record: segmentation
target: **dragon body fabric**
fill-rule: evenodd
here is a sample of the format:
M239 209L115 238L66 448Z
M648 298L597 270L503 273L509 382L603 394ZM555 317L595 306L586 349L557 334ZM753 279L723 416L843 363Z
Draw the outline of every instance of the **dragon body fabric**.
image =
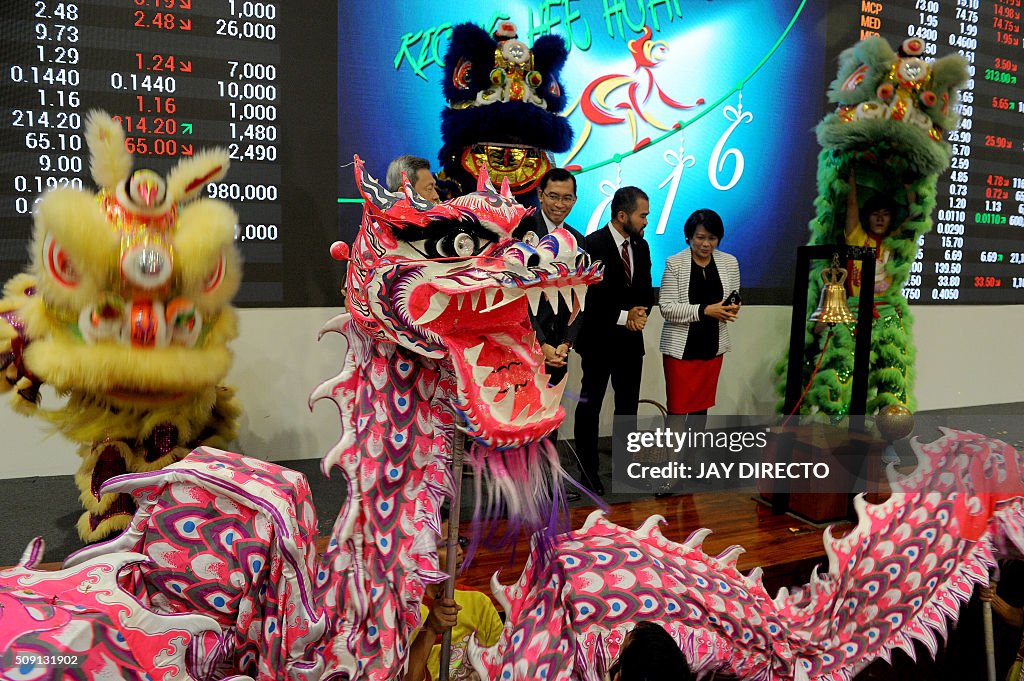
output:
M816 214L810 225L810 245L843 244L851 173L855 173L858 204L862 207L881 195L895 203L891 230L880 245L889 254L879 266L888 285L875 286L876 319L872 328L867 414L890 405L913 409L914 347L911 331L912 319L902 291L919 251L919 238L931 229L938 175L950 166L950 147L944 136L958 124L954 109L958 89L967 79L966 64L958 54L927 63L920 56L924 44L914 37L905 41L897 54L883 38L871 37L842 53L838 76L831 86L828 97L838 108L821 122L816 131L822 150L819 156ZM802 413L822 412L835 417L849 414L853 364L854 328L850 325L837 324L819 370L802 403ZM807 297L812 310L817 305L822 283L822 263L813 268ZM822 350L825 335L808 330L805 345ZM803 381L810 380L818 355L807 358Z
M158 469L184 457L198 444L224 442L233 438L237 410L231 389L218 386L232 363L226 343L236 335L235 315L229 304L241 280L240 260L234 245L235 214L224 202L197 198L207 184L222 177L229 166L226 151L207 151L181 161L165 179L151 170L134 170L121 127L102 112L92 112L85 127L93 175L100 193L61 187L44 194L36 210L30 270L7 282L0 309L0 389L10 389L17 410L44 418L75 443L83 462L75 478L86 510L77 526L85 541L94 541L126 527L134 511L130 495L100 494L102 483L117 474ZM41 407L39 386L50 385L66 401L57 409Z
M919 462L914 474L892 481L893 496L876 506L857 499L858 524L844 537L824 536L829 569L801 587L781 590L773 599L762 586L759 568L745 575L735 568L740 546L713 557L701 549L709 530L697 530L681 545L662 536L657 515L633 531L607 522L596 511L581 529L561 537L542 561L535 552L517 583L505 587L492 580L493 593L507 612L500 641L488 649L471 642L467 656L482 680L600 680L635 622L657 621L674 637L697 674L717 672L760 681L848 681L874 659L889 659L899 648L913 656L920 646L934 654L960 609L1000 555L1024 550L1024 470L1020 456L1007 444L975 433L946 430L934 443L913 443ZM404 643L404 610L380 609L382 582L364 591L364 580L377 571L368 560L386 561L386 550L353 554L336 550L337 532L327 555L317 563L314 544L316 519L304 477L277 465L203 447L163 470L119 476L109 488L132 494L140 510L119 538L81 550L57 573L34 569L42 554L41 539L31 544L19 566L0 572L0 674L6 678L240 679L393 679L403 672L395 657ZM75 662L35 665L24 660L31 654ZM352 619L361 611L378 618L364 624ZM353 632L376 640L376 646L353 640ZM352 536L365 524L356 519Z

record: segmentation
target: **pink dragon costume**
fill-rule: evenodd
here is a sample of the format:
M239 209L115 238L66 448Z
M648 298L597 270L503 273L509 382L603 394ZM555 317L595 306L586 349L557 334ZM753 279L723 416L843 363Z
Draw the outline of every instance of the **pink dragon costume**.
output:
M948 626L1000 553L1024 550L1024 474L1019 455L1006 444L975 433L948 431L930 444L913 443L920 463L912 476L892 481L895 494L881 505L857 501L858 525L842 539L824 533L829 569L801 587L768 596L757 569L745 575L735 569L740 546L710 557L700 547L709 530L699 530L682 544L664 538L656 515L635 531L609 524L596 512L581 529L559 539L553 559L531 561L515 585L492 587L508 616L501 640L489 650L470 644L471 663L483 679L599 679L633 623L641 619L659 621L675 637L696 673L723 671L745 679L796 681L847 681L871 661L902 649L913 655L916 640L934 654ZM396 678L402 671L400 663L384 661L386 648L353 647L346 628L353 609L370 609L378 584L362 602L360 591L339 590L336 605L314 583L336 583L330 572L342 552L317 563L313 543L316 521L304 477L279 466L216 450L199 449L184 460L157 472L124 475L109 484L113 490L132 493L140 508L128 529L118 539L83 550L56 572L34 570L42 552L41 539L31 544L20 566L0 572L0 672L5 678L246 679ZM400 648L400 628L381 619L365 625L361 633L390 639ZM358 561L343 567L354 590Z
M537 356L525 319L533 296L571 289L600 273L563 233L554 233L533 248L506 237L524 209L484 184L477 193L435 208L420 204L407 186L404 198L386 193L356 165L367 206L351 263L349 309L325 327L344 333L349 345L343 370L312 395L338 403L344 435L324 461L325 470L340 467L351 489L324 556L317 562L313 543L316 520L304 477L276 465L204 447L163 470L127 474L108 482L105 492L131 494L139 510L122 536L73 555L60 572L38 571L42 542L31 544L20 566L0 572L0 637L5 677L107 679L394 679L401 675L425 583L445 578L436 568L437 506L453 484L447 467L454 425L461 422L474 442L470 457L496 497L529 526L551 513L537 498L556 495L557 465L535 440L559 419L557 399L535 380ZM744 575L735 568L740 547L709 557L700 546L709 530L699 530L681 545L662 536L657 516L633 532L593 516L584 527L536 550L521 578L511 586L492 585L508 616L501 640L489 650L470 644L470 661L484 680L599 679L634 621L657 620L671 632L698 673L721 671L746 679L845 681L871 661L920 641L931 651L1004 546L1024 547L1024 468L1013 448L981 435L948 430L933 444L913 443L920 463L914 475L892 482L897 493L880 505L857 502L859 525L838 540L825 532L828 570L805 585L769 597L756 570ZM533 500L520 491L525 481L543 487Z
M75 477L85 511L77 525L82 540L96 541L125 528L135 510L129 495L100 494L102 483L117 474L157 469L179 460L200 444L224 444L234 438L238 407L232 389L220 385L232 363L227 344L236 334L236 320L230 303L241 281L240 257L234 245L235 213L225 202L200 197L207 185L225 176L229 163L226 150L209 150L180 161L165 178L150 169L135 169L120 125L103 112L92 112L85 123L92 173L100 193L63 187L45 193L35 212L30 272L14 276L6 285L0 307L0 391L11 390L13 405L18 411L43 418L79 447L82 464ZM54 409L39 399L42 385L46 384L66 400Z
M541 367L542 355L527 314L545 296L557 305L559 296L577 310L582 306L586 286L600 278L601 264L592 264L566 230L556 230L533 247L510 237L527 210L514 200L506 182L498 193L483 174L475 192L431 208L406 183L404 195L390 194L366 174L357 157L356 178L365 202L362 226L352 248L348 274L348 310L325 327L345 334L349 347L342 373L320 386L312 399L330 398L338 404L344 436L323 462L325 472L340 466L350 489L326 554L326 570L316 581L328 608L343 607L340 630L325 655L328 668L351 669L353 656L367 679L389 679L404 663L408 638L420 625L420 606L425 584L447 579L437 568L435 539L440 533L439 506L452 493L451 446L455 426L464 428L472 443L467 459L476 470L479 516L482 482L488 486L487 516L508 511L512 534L521 526L531 531L557 527L564 475L553 447L543 439L565 416L559 402L565 384L549 387Z

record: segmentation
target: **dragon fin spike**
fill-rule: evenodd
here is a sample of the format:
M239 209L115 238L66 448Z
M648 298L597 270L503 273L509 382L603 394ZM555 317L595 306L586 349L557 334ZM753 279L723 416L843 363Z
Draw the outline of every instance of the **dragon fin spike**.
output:
M598 522L604 519L606 514L603 510L599 508L590 513L580 531L584 533L596 526Z
M496 571L490 578L490 585L491 593L501 606L506 614L512 611L506 588L500 583L499 578L500 571Z
M514 199L507 176L502 179L500 192L501 196L507 199L512 200Z
M738 560L739 556L747 551L740 545L733 545L724 551L715 558L715 559L729 567L735 568Z
M780 608L783 607L784 603L790 596L790 592L788 587L783 586L779 588L776 596L773 600L776 606Z
M759 566L752 569L746 576L747 583L752 586L763 586L763 569Z
M317 339L319 341L328 333L344 333L344 325L352 319L350 312L343 312L325 323L318 332Z
M45 549L45 541L43 537L37 536L30 541L23 553L18 563L18 567L30 569L36 569L42 559Z
M708 536L712 534L712 530L706 528L702 528L692 532L683 545L688 549L702 549L703 540Z
M636 530L639 535L650 536L655 533L660 534L660 525L667 522L663 516L655 514L647 518L647 520Z

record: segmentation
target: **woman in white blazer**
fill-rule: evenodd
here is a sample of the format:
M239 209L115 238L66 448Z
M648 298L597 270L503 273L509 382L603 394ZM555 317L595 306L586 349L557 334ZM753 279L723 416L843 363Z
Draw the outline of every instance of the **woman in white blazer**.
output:
M672 414L706 414L709 407L714 406L723 355L731 348L727 325L736 319L741 306L738 300L740 277L738 262L734 256L716 249L724 234L724 226L721 218L714 210L702 209L694 212L685 222L684 233L689 248L667 259L660 290L659 305L664 322L660 342L666 380L668 411ZM727 304L726 299L736 291L735 303Z

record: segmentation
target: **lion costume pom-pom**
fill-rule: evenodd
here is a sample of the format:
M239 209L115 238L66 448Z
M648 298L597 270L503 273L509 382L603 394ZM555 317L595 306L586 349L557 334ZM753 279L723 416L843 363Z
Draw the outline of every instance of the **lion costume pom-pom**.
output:
M198 445L222 445L234 437L238 410L231 389L219 385L229 370L232 358L226 344L236 335L236 318L230 303L241 281L241 263L234 241L235 213L225 202L199 197L208 184L225 176L229 163L225 150L209 150L179 162L166 177L147 169L134 170L121 127L104 112L91 112L85 130L91 157L91 172L100 192L60 187L44 194L35 212L30 271L8 281L0 307L0 388L12 390L16 410L45 418L79 447L84 462L75 477L86 512L77 524L82 539L93 542L125 527L135 510L129 495L101 494L100 486L113 475L158 469L175 462ZM64 401L52 410L41 406L39 387L48 384Z

